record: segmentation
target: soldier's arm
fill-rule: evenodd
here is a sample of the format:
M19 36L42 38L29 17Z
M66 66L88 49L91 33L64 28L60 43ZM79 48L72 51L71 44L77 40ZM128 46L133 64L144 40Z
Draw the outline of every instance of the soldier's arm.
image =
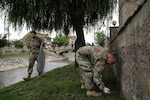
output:
M94 78L93 76L94 81L99 88L100 90L104 90L103 89L105 86L102 80L102 71L104 68L105 61L97 61L97 62L94 67Z
M45 43L41 37L40 39L40 44L44 45L43 46L43 49L45 47Z

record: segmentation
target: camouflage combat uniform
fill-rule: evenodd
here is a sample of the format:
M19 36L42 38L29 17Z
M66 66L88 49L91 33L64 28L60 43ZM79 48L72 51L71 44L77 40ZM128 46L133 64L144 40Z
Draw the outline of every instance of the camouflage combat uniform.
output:
M37 37L32 38L31 43L31 47L29 53L29 62L28 73L31 74L33 70L33 66L34 64L37 59L38 54L40 49L40 44L41 46L42 41L39 37L35 36Z
M76 59L79 66L80 72L80 73L82 77L81 83L86 85L84 86L89 90L93 90L95 85L96 84L99 88L99 89L103 90L104 86L105 87L103 82L102 81L102 77L101 73L104 68L106 65L106 59L107 51L102 48L103 47L95 46L85 46L81 47L77 50L76 55Z

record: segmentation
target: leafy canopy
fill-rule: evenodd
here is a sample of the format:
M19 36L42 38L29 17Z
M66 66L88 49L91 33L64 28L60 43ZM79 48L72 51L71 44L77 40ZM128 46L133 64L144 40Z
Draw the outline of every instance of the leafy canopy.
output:
M76 17L80 18L81 24L84 25L89 25L89 23L97 22L97 20L102 19L106 17L108 13L111 13L114 7L117 0L71 0L1 0L0 2L0 6L1 10L5 10L7 12L5 12L8 17L8 21L12 23L14 27L21 26L25 24L26 23L27 24L27 28L30 28L38 30L46 30L50 31L53 29L57 30L62 29L63 29L66 34L68 34L71 27L76 28L75 26L77 19L76 21Z

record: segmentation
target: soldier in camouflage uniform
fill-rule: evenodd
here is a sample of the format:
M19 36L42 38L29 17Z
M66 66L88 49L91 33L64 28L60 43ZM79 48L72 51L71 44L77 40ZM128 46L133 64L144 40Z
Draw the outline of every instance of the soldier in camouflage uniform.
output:
M112 64L116 62L117 61L114 55L110 53L109 53L101 47L97 46L84 46L82 47L81 47L77 50L76 55L76 59L79 66L80 73L82 77L81 83L82 83L81 87L82 89L86 88L87 90L87 91L86 95L89 96L100 96L101 94L101 93L95 90L94 89L95 86L98 86L100 90L103 90L105 94L106 93L110 93L110 89L106 87L105 86L103 82L102 81L102 77L101 73L102 71L105 67L107 63Z
M25 78L23 78L25 81L30 79L31 77L31 75L33 71L33 66L35 62L37 59L38 53L39 55L40 46L42 42L42 40L38 37L36 36L36 32L35 31L31 31L32 38L31 43L31 47L29 53L29 61L28 72L28 76ZM39 73L39 77L40 75L42 73Z

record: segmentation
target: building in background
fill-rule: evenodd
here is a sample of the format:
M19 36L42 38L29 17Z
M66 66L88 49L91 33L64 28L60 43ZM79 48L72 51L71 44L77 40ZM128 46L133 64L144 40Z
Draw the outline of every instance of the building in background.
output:
M45 34L37 33L37 36L41 38L45 44L46 49L47 48L50 48L51 46L52 41L51 40L51 36L50 38L48 34ZM28 32L22 39L23 44L24 46L28 46L30 43L31 39L30 32Z

